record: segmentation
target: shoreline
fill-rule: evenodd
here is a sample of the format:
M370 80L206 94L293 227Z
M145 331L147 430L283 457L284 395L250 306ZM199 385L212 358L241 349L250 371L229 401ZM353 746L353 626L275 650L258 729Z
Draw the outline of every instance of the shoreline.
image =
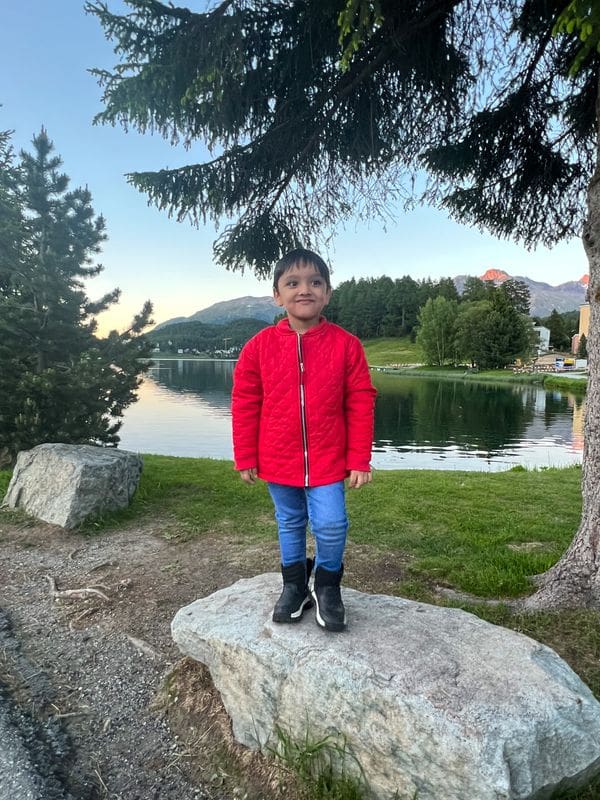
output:
M508 383L538 385L547 388L562 389L579 393L585 393L587 389L588 375L583 373L544 373L540 372L524 373L514 373L508 370L486 371L480 372L462 368L453 369L432 367L428 368L421 365L394 367L369 364L369 369L380 374L401 377L411 377L430 378L441 380L468 381L472 382L504 384Z
M540 385L548 388L562 389L576 393L586 394L587 389L588 373L576 372L553 373L543 372L517 373L506 370L477 371L466 368L427 367L421 364L404 364L399 367L368 363L369 370L381 374L403 377L413 377L432 378L440 380L458 380L485 383L496 383L501 384L510 383ZM150 368L160 361L190 361L235 363L238 358L217 358L208 356L182 355L169 354L141 360L150 364Z

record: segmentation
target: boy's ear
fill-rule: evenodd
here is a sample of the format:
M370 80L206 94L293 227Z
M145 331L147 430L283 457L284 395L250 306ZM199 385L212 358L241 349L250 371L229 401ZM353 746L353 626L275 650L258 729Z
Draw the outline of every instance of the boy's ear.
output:
M282 307L283 303L280 296L278 291L274 287L273 292L273 296L275 301L278 306Z

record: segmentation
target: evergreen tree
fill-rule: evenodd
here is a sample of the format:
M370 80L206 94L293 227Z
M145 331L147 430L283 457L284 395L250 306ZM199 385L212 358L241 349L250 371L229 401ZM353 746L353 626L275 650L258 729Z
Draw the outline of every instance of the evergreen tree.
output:
M196 13L152 0L127 0L131 15L112 14L103 2L87 2L86 9L98 17L124 59L115 71L96 71L105 88L106 107L98 120L161 132L169 140L191 143L200 137L219 153L209 161L171 170L131 174L130 180L156 204L183 219L237 217L216 243L216 257L230 269L251 265L258 274L269 273L276 258L299 241L317 245L337 221L358 213L385 216L394 199L410 191L412 177L425 166L433 175L424 195L466 223L482 225L498 235L551 244L578 231L584 215L582 195L593 168L595 70L593 53L570 91L565 86L568 68L579 46L570 39L555 41L550 34L558 17L557 4L525 0L467 5L461 0L398 3L381 0L379 22L366 30L361 48L340 67L340 17L344 0L310 0L290 5L273 0L222 0L207 12ZM369 0L359 0L361 20L369 19Z
M570 338L566 330L563 318L556 309L553 309L546 322L546 326L550 331L550 346L557 350L561 351L570 349Z
M354 307L354 333L362 339L375 337L379 328L379 318L380 310L378 304L378 300L376 286L376 280L371 278L366 279L360 278L357 282L356 290L357 301Z
M394 290L395 284L394 280L387 276L382 276L377 279L375 295L377 311L377 331L376 335L379 337L386 335L386 329L385 322L387 314L387 303L389 298Z
M581 336L578 345L576 356L579 359L587 359L588 355L587 348L587 340L585 334L581 334Z
M419 287L417 281L407 275L399 279L395 279L393 287L385 303L384 330L386 335L406 335L411 333L417 324L418 312L420 307L419 296Z
M427 278L418 282L418 295L419 309L421 309L426 303L428 299L433 299L437 296L436 291L436 285L431 278Z
M492 282L486 281L476 277L470 276L466 278L461 298L462 302L478 302L490 299L495 287Z
M20 273L26 257L26 244L25 240L26 224L19 196L19 186L20 172L15 163L15 155L10 143L10 132L0 132L0 431L4 417L15 419L20 411L18 399L11 390L20 378L25 366L13 346L14 341L19 335L17 314L11 309L13 301L18 302L18 285L14 276L15 266ZM0 468L12 460L6 443L0 434Z
M526 357L531 353L534 339L532 324L528 317L518 312L513 306L500 286L492 296L490 303L490 309L485 319L484 333L477 362L482 369L501 369L513 362L518 357Z
M500 285L499 289L504 293L515 310L524 315L529 315L531 303L531 297L529 288L525 282L514 279L510 279L505 281Z
M151 307L147 304L124 335L113 332L105 339L97 339L95 315L119 298L117 290L92 303L86 296L82 280L99 274L103 267L93 261L106 237L103 217L94 214L88 189L68 190L69 178L59 170L62 163L44 129L33 140L33 152L22 152L17 165L6 135L0 142L0 293L0 452L5 461L12 461L18 451L46 441L117 444L122 412L133 401L143 368L137 358L148 355L148 346L139 333L148 324Z
M339 323L340 297L340 287L344 284L341 284L333 289L328 305L325 309L324 313L328 320L335 323Z
M343 290L339 297L339 314L338 321L340 325L356 335L356 325L357 311L360 300L358 293L356 280L353 278L344 283Z
M436 283L435 288L436 296L442 296L449 300L452 300L458 302L459 296L456 286L452 278L442 278Z
M568 349L573 336L577 333L579 326L579 311L558 312L555 308L548 317L538 319L537 324L547 327L551 332L551 343L555 340L559 342L558 349ZM554 338L552 335L553 328L555 332Z
M565 331L571 343L572 337L579 331L579 310L570 311L564 312L561 315L564 321Z

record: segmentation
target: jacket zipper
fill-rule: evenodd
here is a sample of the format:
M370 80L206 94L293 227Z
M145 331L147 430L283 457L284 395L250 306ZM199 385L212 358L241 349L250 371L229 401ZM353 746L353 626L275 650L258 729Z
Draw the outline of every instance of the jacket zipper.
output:
M306 417L305 397L304 376L304 366L301 339L301 335L297 332L297 344L300 375L300 408L303 446L304 466L304 483L305 487L309 487L308 441L307 443Z

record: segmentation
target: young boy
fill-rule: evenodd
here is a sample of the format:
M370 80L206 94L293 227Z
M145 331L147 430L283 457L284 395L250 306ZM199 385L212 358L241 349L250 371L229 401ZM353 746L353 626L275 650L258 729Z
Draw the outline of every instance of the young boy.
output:
M371 482L370 463L375 395L363 349L358 339L320 315L331 296L330 272L322 258L309 250L297 249L284 256L276 265L274 275L274 299L287 312L287 318L262 330L245 345L235 369L232 397L234 464L245 483L255 484L257 477L266 481L274 504L280 544L283 590L273 612L273 621L284 623L299 622L305 609L315 604L317 624L330 631L342 631L347 623L340 590L348 520L345 507L344 478L352 489ZM307 585L313 562L306 559L306 530L308 521L315 540L315 571L312 597Z

